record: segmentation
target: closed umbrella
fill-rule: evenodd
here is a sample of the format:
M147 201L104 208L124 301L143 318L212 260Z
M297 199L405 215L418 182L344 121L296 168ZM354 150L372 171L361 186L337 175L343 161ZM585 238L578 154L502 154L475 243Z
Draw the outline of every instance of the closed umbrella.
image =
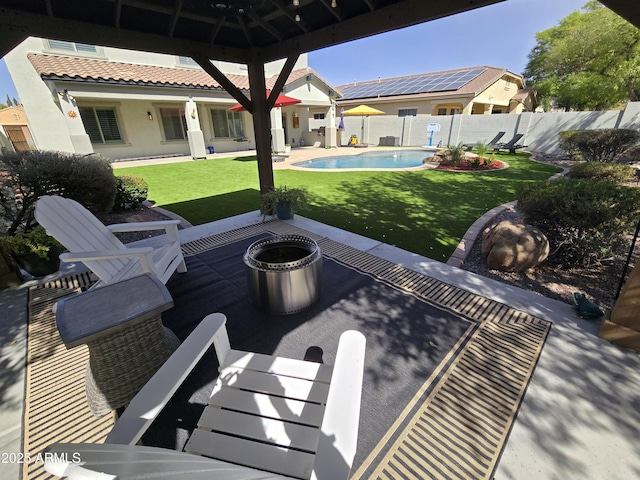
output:
M340 111L340 121L338 127L339 130L343 130L345 129L344 122L344 108L341 108Z
M364 120L365 116L376 115L384 114L385 112L381 111L369 106L365 105L359 105L359 106L352 108L348 110L344 110L342 113L346 115L361 115L362 119L361 134L361 143L364 143Z
M281 94L279 94L274 104L274 107L284 107L296 104L301 103L301 100ZM230 108L231 111L246 111L243 105L239 103ZM267 90L266 93L267 99L270 94L270 90Z

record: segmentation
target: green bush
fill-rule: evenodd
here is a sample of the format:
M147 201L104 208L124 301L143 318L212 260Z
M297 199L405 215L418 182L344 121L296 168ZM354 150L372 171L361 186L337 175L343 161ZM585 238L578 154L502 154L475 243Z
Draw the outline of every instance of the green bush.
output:
M141 203L148 199L148 184L141 177L131 176L116 176L116 194L113 209L114 211L118 212L137 209Z
M37 226L27 233L20 233L10 236L0 236L0 252L6 259L10 259L13 254L18 254L35 253L38 257L49 260L49 253L52 248L61 248L61 244L52 237L47 234L44 228L40 226Z
M546 234L553 250L548 262L565 267L587 266L600 263L614 255L623 252L628 245L624 235L634 227L640 211L640 189L622 186L609 182L580 179L562 179L551 182L542 182L526 185L517 191L518 209L524 213L526 222L538 227Z
M572 166L568 176L575 179L589 179L614 182L620 182L631 178L635 175L635 170L632 166L607 163L594 162L578 163Z
M459 164L465 157L464 149L459 146L448 146L446 150L444 150L444 157L446 162L453 167L457 167Z
M637 144L640 139L640 132L628 129L602 129L598 130L583 130L578 132L570 138L580 153L583 160L590 162L612 162L620 155Z
M32 151L28 152L11 152L0 156L0 230L12 235L19 231L30 231L36 223L33 214L36 200L44 195L59 195L76 200L97 215L108 213L112 208L116 190L115 179L109 161L97 155L88 156L49 151Z
M558 132L559 139L558 143L560 148L565 152L570 160L576 160L579 158L580 154L579 150L575 142L575 138L578 133L580 133L580 130L569 130Z

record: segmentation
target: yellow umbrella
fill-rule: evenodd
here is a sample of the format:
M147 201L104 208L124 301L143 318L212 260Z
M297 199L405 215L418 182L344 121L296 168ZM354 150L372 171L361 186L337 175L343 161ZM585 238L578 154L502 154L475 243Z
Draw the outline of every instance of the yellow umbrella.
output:
M365 105L360 105L358 106L344 111L343 114L348 115L362 115L361 138L361 142L364 142L364 116L384 114L385 112L376 109Z

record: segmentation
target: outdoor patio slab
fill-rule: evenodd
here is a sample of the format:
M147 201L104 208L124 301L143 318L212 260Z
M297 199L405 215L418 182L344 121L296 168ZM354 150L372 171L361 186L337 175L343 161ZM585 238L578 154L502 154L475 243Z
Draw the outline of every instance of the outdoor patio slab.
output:
M485 297L553 322L552 328L495 475L495 479L627 479L640 478L640 446L637 441L640 436L640 354L624 350L597 337L597 326L595 322L579 319L569 305L514 287L509 286L379 242L297 216L290 223L297 227L332 239ZM185 242L260 223L263 218L257 211L239 216L182 230L180 239ZM20 443L12 426L21 420L14 403L3 401L0 407L0 425L8 441L0 449L2 453L19 453ZM2 309L20 332L20 320L25 321L25 287L2 292ZM19 349L8 348L4 334L0 360L4 366L20 362ZM23 391L19 374L3 384L2 398ZM1 463L0 478L15 479L19 469L14 465ZM73 266L65 270L64 275L83 270ZM143 241L152 244L157 238Z

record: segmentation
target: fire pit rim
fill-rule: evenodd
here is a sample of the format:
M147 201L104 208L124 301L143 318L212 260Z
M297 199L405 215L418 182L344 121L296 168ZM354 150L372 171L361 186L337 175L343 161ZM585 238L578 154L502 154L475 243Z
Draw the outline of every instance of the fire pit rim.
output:
M321 257L321 251L316 241L304 235L291 234L279 235L258 240L252 243L247 249L243 257L244 263L251 268L263 271L283 271L299 269L312 263L319 257ZM259 260L255 257L270 247L271 245L289 243L302 248L307 248L309 253L300 259L292 261L282 262L267 262Z

